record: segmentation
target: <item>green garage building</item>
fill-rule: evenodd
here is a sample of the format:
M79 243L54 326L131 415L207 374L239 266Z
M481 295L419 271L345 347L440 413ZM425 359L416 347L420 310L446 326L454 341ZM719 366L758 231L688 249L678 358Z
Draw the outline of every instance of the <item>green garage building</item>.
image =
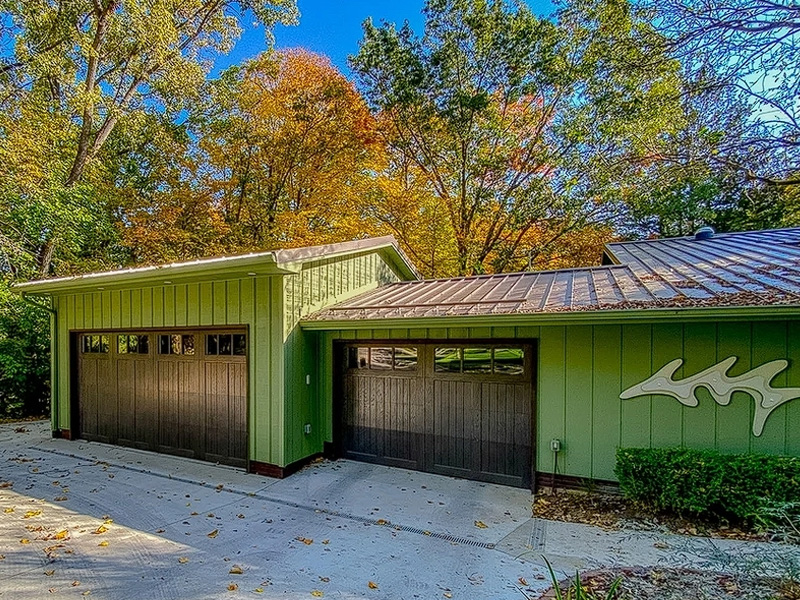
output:
M800 456L800 389L800 228L716 235L705 230L692 237L608 244L599 267L422 281L391 237L30 282L16 286L24 295L44 297L52 314L52 427L55 436L93 440L241 466L257 473L283 477L312 457L324 454L523 487L550 480L557 447L557 480L566 485L585 479L613 482L614 452L618 446L677 446Z

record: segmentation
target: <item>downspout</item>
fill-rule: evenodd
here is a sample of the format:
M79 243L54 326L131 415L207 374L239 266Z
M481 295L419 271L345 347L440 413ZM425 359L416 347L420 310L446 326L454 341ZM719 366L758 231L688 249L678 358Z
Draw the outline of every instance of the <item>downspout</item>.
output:
M52 353L51 362L52 366L51 381L51 426L55 437L57 431L60 433L59 408L59 356L58 352L59 346L57 337L58 329L58 314L56 310L50 306L38 303L28 296L28 292L22 292L21 296L23 300L30 305L47 311L52 314L51 337L51 343Z

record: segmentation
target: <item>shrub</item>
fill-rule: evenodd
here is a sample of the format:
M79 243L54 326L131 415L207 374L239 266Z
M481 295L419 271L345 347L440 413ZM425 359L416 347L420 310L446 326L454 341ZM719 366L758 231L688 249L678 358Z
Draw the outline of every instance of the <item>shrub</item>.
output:
M687 516L738 522L751 522L768 503L800 501L800 458L751 454L727 455L715 451L678 448L619 448L615 470L623 494L630 499L657 509Z
M7 280L0 278L0 418L7 417L39 416L47 412L49 395L49 314L45 311L26 304L18 295L11 292Z

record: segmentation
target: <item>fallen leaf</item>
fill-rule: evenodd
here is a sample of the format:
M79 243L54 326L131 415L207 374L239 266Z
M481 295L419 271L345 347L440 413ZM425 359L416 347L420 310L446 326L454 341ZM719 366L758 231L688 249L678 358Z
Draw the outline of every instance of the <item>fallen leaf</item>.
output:
M227 589L230 591L235 591L238 589L238 585L234 583L232 583L228 585Z
M330 540L328 539L326 539L321 542L324 545L328 545L330 542Z
M430 531L427 530L423 531L424 536L425 535L428 536L432 535Z
M9 481L2 481L4 482L0 482L0 488L9 488L13 486L13 482Z
M179 556L178 561L181 564L185 564L189 562L189 558L185 557L180 557Z
M56 502L63 502L68 500L69 499L65 496L57 496L59 497L55 497L54 500Z
M62 530L55 534L54 538L60 540L67 538L69 534L68 530Z
M528 586L528 583L524 577L520 577L518 580L521 585L524 586Z
M194 512L192 512L191 511L190 516L196 516L200 513L192 511Z
M25 513L23 518L27 519L30 518L38 516L42 514L42 510L30 510Z
M481 521L475 521L474 524L477 528L482 528L480 529L488 528L488 525Z
M212 513L208 513L207 516L209 518L214 518L215 515Z
M242 519L246 518L244 514L239 514L238 513L237 518Z
M452 598L452 593L448 592L444 592L443 595L446 598Z
M100 525L97 529L90 533L95 534L102 534L108 531L108 528L104 525Z
M6 558L5 555L0 554L0 560L4 560Z
M222 484L218 484L215 489L218 491L221 491L224 487L224 485Z
M239 575L243 574L243 570L240 566L236 565L235 565L229 570L229 574L234 574Z
M212 538L218 537L217 536L220 530L216 529L207 534L207 537Z
M305 545L309 545L313 544L313 539L301 537L299 535L296 539L295 537L296 540L301 542L305 544Z
M91 591L87 590L82 593L83 596L87 596L91 594Z
M324 596L324 594L322 591L318 590L315 590L311 591L311 596L320 598Z
M24 538L20 540L21 545L22 544L29 544L30 542L30 540L26 538Z
M71 585L72 587L76 587L80 585L80 582L76 580L74 581L73 581Z
M4 513L12 513L14 512L14 508L12 507L8 507L4 509Z
M109 525L107 524L111 524L114 522L113 519L110 518L106 516L105 518L104 516L104 524Z
M157 533L164 533L165 530L163 529L158 529L154 532Z
M100 547L107 547L109 544L109 542L105 540L103 541L102 541L97 545Z
M49 576L53 576L55 572L55 570L48 570L44 572L45 575L49 577Z
M367 583L369 589L378 589L378 585L374 582L373 581L369 581L368 584Z
M259 594L264 592L263 588L259 587L257 588L255 588L254 591L255 593L259 593Z
M388 522L386 520L382 519L378 519L376 522L376 524L381 525L386 525Z

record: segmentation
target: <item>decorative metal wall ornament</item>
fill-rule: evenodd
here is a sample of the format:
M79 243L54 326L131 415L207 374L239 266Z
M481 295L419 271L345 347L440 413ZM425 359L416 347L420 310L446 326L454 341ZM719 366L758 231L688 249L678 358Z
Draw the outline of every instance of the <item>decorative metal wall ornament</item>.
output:
M755 436L761 436L766 421L772 412L781 405L795 399L800 398L800 388L774 388L769 384L777 375L788 367L788 361L783 359L775 360L756 367L738 376L732 377L726 374L737 361L739 357L731 356L701 372L677 381L672 378L684 361L680 357L668 363L647 379L627 389L620 394L621 399L626 400L645 395L656 394L671 396L687 407L697 407L699 402L694 393L700 387L706 388L719 405L726 406L731 402L732 394L738 390L748 394L755 400L755 409L752 430Z

